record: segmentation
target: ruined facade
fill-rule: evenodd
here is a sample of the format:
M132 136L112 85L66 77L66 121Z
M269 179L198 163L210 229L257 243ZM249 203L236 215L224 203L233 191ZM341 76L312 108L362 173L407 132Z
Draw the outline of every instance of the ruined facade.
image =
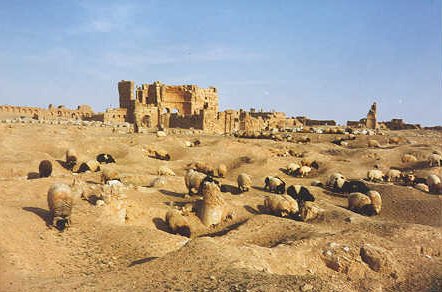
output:
M118 83L120 109L114 109L109 111L125 112L125 121L134 124L136 130L139 131L143 129L156 128L172 128L176 127L202 129L210 128L209 119L215 119L218 112L218 100L217 91L214 87L205 88L201 88L195 85L190 85L172 86L163 84L157 81L151 84L143 84L136 87L133 81L127 81L123 80ZM113 115L109 115L104 118L109 121L113 121Z
M120 108L108 110L104 117L105 121L113 121L117 118L125 115L125 121L134 124L136 130L156 128L160 129L167 128L192 128L214 133L223 133L230 134L238 131L255 132L277 128L286 128L301 125L295 118L287 118L283 112L272 112L256 111L252 109L248 112L241 110L227 110L219 113L219 107L217 90L213 87L201 88L195 85L185 85L173 86L163 84L157 81L151 84L143 84L136 87L133 81L122 80L118 85Z

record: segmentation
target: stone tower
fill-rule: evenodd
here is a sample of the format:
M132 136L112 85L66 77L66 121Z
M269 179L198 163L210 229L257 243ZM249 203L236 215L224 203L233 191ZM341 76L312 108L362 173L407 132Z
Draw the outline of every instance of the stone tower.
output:
M118 83L118 86L120 107L120 108L124 108L129 109L133 103L131 102L135 100L134 95L134 81L127 81L123 80Z
M367 115L366 123L366 127L370 129L376 129L378 128L377 117L377 106L376 102L374 102L371 107Z

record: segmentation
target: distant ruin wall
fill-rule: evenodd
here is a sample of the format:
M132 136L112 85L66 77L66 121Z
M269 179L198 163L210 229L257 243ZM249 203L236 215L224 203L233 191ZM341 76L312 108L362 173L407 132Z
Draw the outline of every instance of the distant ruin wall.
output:
M108 109L102 114L103 118L103 122L122 123L126 122L127 116L127 109L123 108L118 108L120 109Z
M24 107L18 106L2 105L0 108L0 113L4 113L14 115L28 117L36 119L89 119L93 117L94 113L90 107L86 105L79 106L76 110L67 109L63 106L56 107L50 106L47 109L35 107Z
M336 126L336 121L332 120L316 120L306 119L305 121L305 125L308 126Z
M362 127L365 125L359 121L347 121L346 125L349 127L358 128Z
M405 123L402 119L393 119L390 121L382 122L381 124L385 125L388 129L393 130L403 130L418 129L422 128L420 124L409 124Z
M240 127L240 122L239 111L231 110L225 110L227 111L219 112L217 115L216 121L217 121L215 130L214 131L218 133L222 133L222 134L226 133L230 134L239 131Z

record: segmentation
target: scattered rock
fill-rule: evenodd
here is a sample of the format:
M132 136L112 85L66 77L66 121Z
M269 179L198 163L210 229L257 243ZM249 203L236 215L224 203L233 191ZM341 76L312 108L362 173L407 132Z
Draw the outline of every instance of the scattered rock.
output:
M339 246L339 244L334 242L329 242L328 245L330 248L335 248Z
M334 256L330 255L325 258L325 260L326 266L331 269L337 272L343 272L344 268L344 266L341 260L338 256Z
M166 179L163 177L159 177L155 179L151 182L150 186L153 187L158 188L164 186L166 183Z
M106 182L107 185L112 186L123 186L123 184L118 180L110 180Z
M354 222L354 218L352 217L348 217L344 219L346 221L344 222L353 223Z
M374 271L379 272L383 271L384 272L392 272L393 267L393 263L390 255L388 251L382 248L374 246L370 244L364 244L360 250L360 255L363 261Z
M304 292L313 290L313 286L310 284L307 283L305 284L304 285L300 287L301 291L302 291Z

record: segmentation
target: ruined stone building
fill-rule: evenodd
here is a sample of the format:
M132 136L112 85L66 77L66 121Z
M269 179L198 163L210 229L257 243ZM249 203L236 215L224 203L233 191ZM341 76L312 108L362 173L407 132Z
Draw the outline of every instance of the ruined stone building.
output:
M352 127L357 127L361 128L364 127L370 129L378 129L379 125L377 119L377 105L375 101L368 112L366 118L363 118L358 121L347 121L347 126Z
M62 106L56 107L50 106L46 109L29 107L0 106L0 113L7 113L39 119L70 119L93 120L112 123L132 123L137 132L149 130L172 128L195 129L210 133L231 134L236 132L255 133L276 129L280 130L303 126L336 126L336 122L332 120L315 120L304 117L287 117L284 112L267 111L251 109L247 111L243 110L229 110L219 111L219 101L217 89L213 87L203 88L193 85L167 85L157 81L151 84L146 83L136 86L134 81L121 80L118 84L119 108L110 108L101 113L94 113L90 107L84 105L72 110L66 108ZM377 123L377 106L374 102L366 117L358 121L348 121L347 125L353 127L362 127L377 129L380 125L395 128L402 128L404 124L395 120L387 123Z
M361 119L358 121L347 121L347 126L360 128L377 129L401 130L414 129L419 129L422 127L418 124L410 124L406 123L401 119L393 119L390 121L378 122L377 115L377 105L375 101L371 107L366 117Z
M123 120L133 124L137 130L153 128L191 128L204 130L211 127L212 120L216 119L218 112L218 100L217 91L214 87L205 88L201 88L195 85L188 85L172 86L163 84L157 81L152 84L143 84L135 88L134 81L122 81L118 83L118 87L120 108L107 110L104 114L104 120Z
M272 112L256 111L252 109L248 112L241 110L226 110L219 113L219 106L217 89L213 87L201 88L195 85L181 85L175 86L163 84L157 81L151 84L143 84L136 87L133 81L122 80L118 85L120 108L116 109L108 109L103 115L104 121L125 121L134 124L136 130L155 128L190 128L202 130L208 132L228 134L239 131L257 132L274 128L284 128L302 125L294 118L287 118L283 112Z
M75 110L70 110L60 106L56 108L51 105L48 109L24 107L4 106L0 107L0 112L13 112L21 116L31 117L37 119L72 119L93 120L111 123L132 123L136 131L150 130L170 128L196 129L211 133L230 134L237 132L260 133L258 132L274 129L283 129L297 127L304 125L335 125L335 121L323 121L311 120L305 117L301 120L293 117L289 118L283 112L267 111L251 109L247 111L243 110L231 110L219 111L219 102L217 89L213 87L203 88L193 85L167 85L157 81L151 84L142 84L136 87L134 81L121 80L118 84L119 108L109 108L104 112L95 114L89 106L80 106Z

